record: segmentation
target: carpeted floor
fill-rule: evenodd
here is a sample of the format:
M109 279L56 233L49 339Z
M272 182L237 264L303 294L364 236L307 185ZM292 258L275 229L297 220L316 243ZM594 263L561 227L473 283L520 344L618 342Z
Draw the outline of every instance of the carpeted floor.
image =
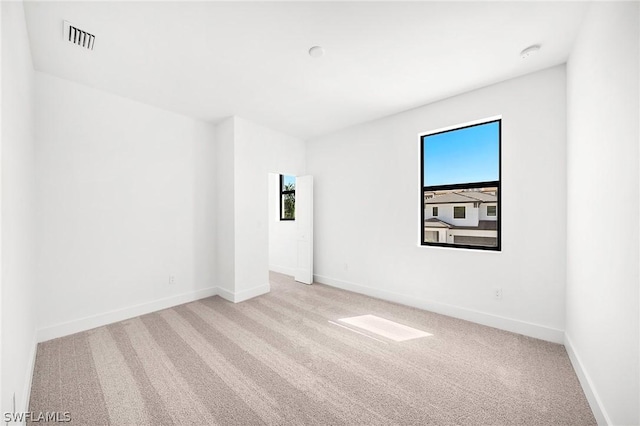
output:
M245 425L268 424L370 425L379 424L425 425L429 424L506 425L590 425L596 423L565 351L562 346L316 284L309 286L296 283L287 276L271 273L272 293L236 305L214 297L39 344L30 403L31 412L69 412L73 424L151 425L180 424ZM356 332L339 325L339 318L371 314L427 332L433 335L399 343L364 331Z

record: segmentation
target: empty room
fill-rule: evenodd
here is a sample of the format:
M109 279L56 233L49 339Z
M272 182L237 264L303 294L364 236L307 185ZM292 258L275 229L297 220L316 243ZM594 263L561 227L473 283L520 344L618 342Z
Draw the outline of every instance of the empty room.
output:
M436 1L388 2L46 1L0 1L1 64L0 169L0 355L2 424L160 425L640 425L640 1Z

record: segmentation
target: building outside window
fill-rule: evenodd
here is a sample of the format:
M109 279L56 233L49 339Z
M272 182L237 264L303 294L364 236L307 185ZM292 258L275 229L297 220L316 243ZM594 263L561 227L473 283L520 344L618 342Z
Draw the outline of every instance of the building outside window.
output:
M421 179L422 194L421 245L482 249L499 251L501 239L500 214L501 189L500 174L501 119L495 119L429 133L421 136Z

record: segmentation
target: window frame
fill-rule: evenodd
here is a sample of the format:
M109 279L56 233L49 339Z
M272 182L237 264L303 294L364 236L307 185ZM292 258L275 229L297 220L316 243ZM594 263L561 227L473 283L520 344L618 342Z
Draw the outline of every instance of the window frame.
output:
M425 133L419 135L420 151L420 187L421 191L420 196L421 203L420 214L420 246L426 246L477 250L502 252L502 231L501 227L502 209L502 116L482 120L478 120L468 124L447 127L447 128ZM431 136L478 126L485 125L492 123L498 123L498 181L490 181L444 185L425 186L424 177L424 151L425 139ZM424 193L428 192L447 190L464 189L485 188L488 187L497 187L496 219L497 225L497 245L493 247L491 246L482 246L441 242L425 242L425 204Z
M486 217L497 217L497 205L495 206L489 206L488 204L487 209ZM493 214L489 214L489 208L493 208L491 207L495 208L494 212Z
M280 213L280 221L295 221L295 206L294 209L294 218L287 218L283 217L284 195L294 194L294 206L295 204L295 190L284 190L284 179L285 175L280 174L279 183L279 191L280 195L279 200L280 205L279 209ZM291 175L286 175L289 176Z
M432 206L432 216L434 217L438 217L439 215L439 210L438 206Z

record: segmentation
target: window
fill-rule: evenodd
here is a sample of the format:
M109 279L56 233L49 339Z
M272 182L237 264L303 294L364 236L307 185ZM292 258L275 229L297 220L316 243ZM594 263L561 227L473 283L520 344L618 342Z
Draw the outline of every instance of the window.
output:
M422 203L421 232L421 244L424 245L491 250L499 251L501 242L500 210L501 202L501 119L498 118L428 133L420 137L421 159L421 199ZM435 238L435 233L441 231L442 239ZM425 217L429 207L431 207L432 216Z
M454 206L453 211L453 217L456 219L464 219L466 216L466 211L465 206Z
M295 220L295 176L280 175L280 220Z
M433 242L438 242L439 240L439 232L437 231L428 231L426 232L425 233L425 237L426 241Z

